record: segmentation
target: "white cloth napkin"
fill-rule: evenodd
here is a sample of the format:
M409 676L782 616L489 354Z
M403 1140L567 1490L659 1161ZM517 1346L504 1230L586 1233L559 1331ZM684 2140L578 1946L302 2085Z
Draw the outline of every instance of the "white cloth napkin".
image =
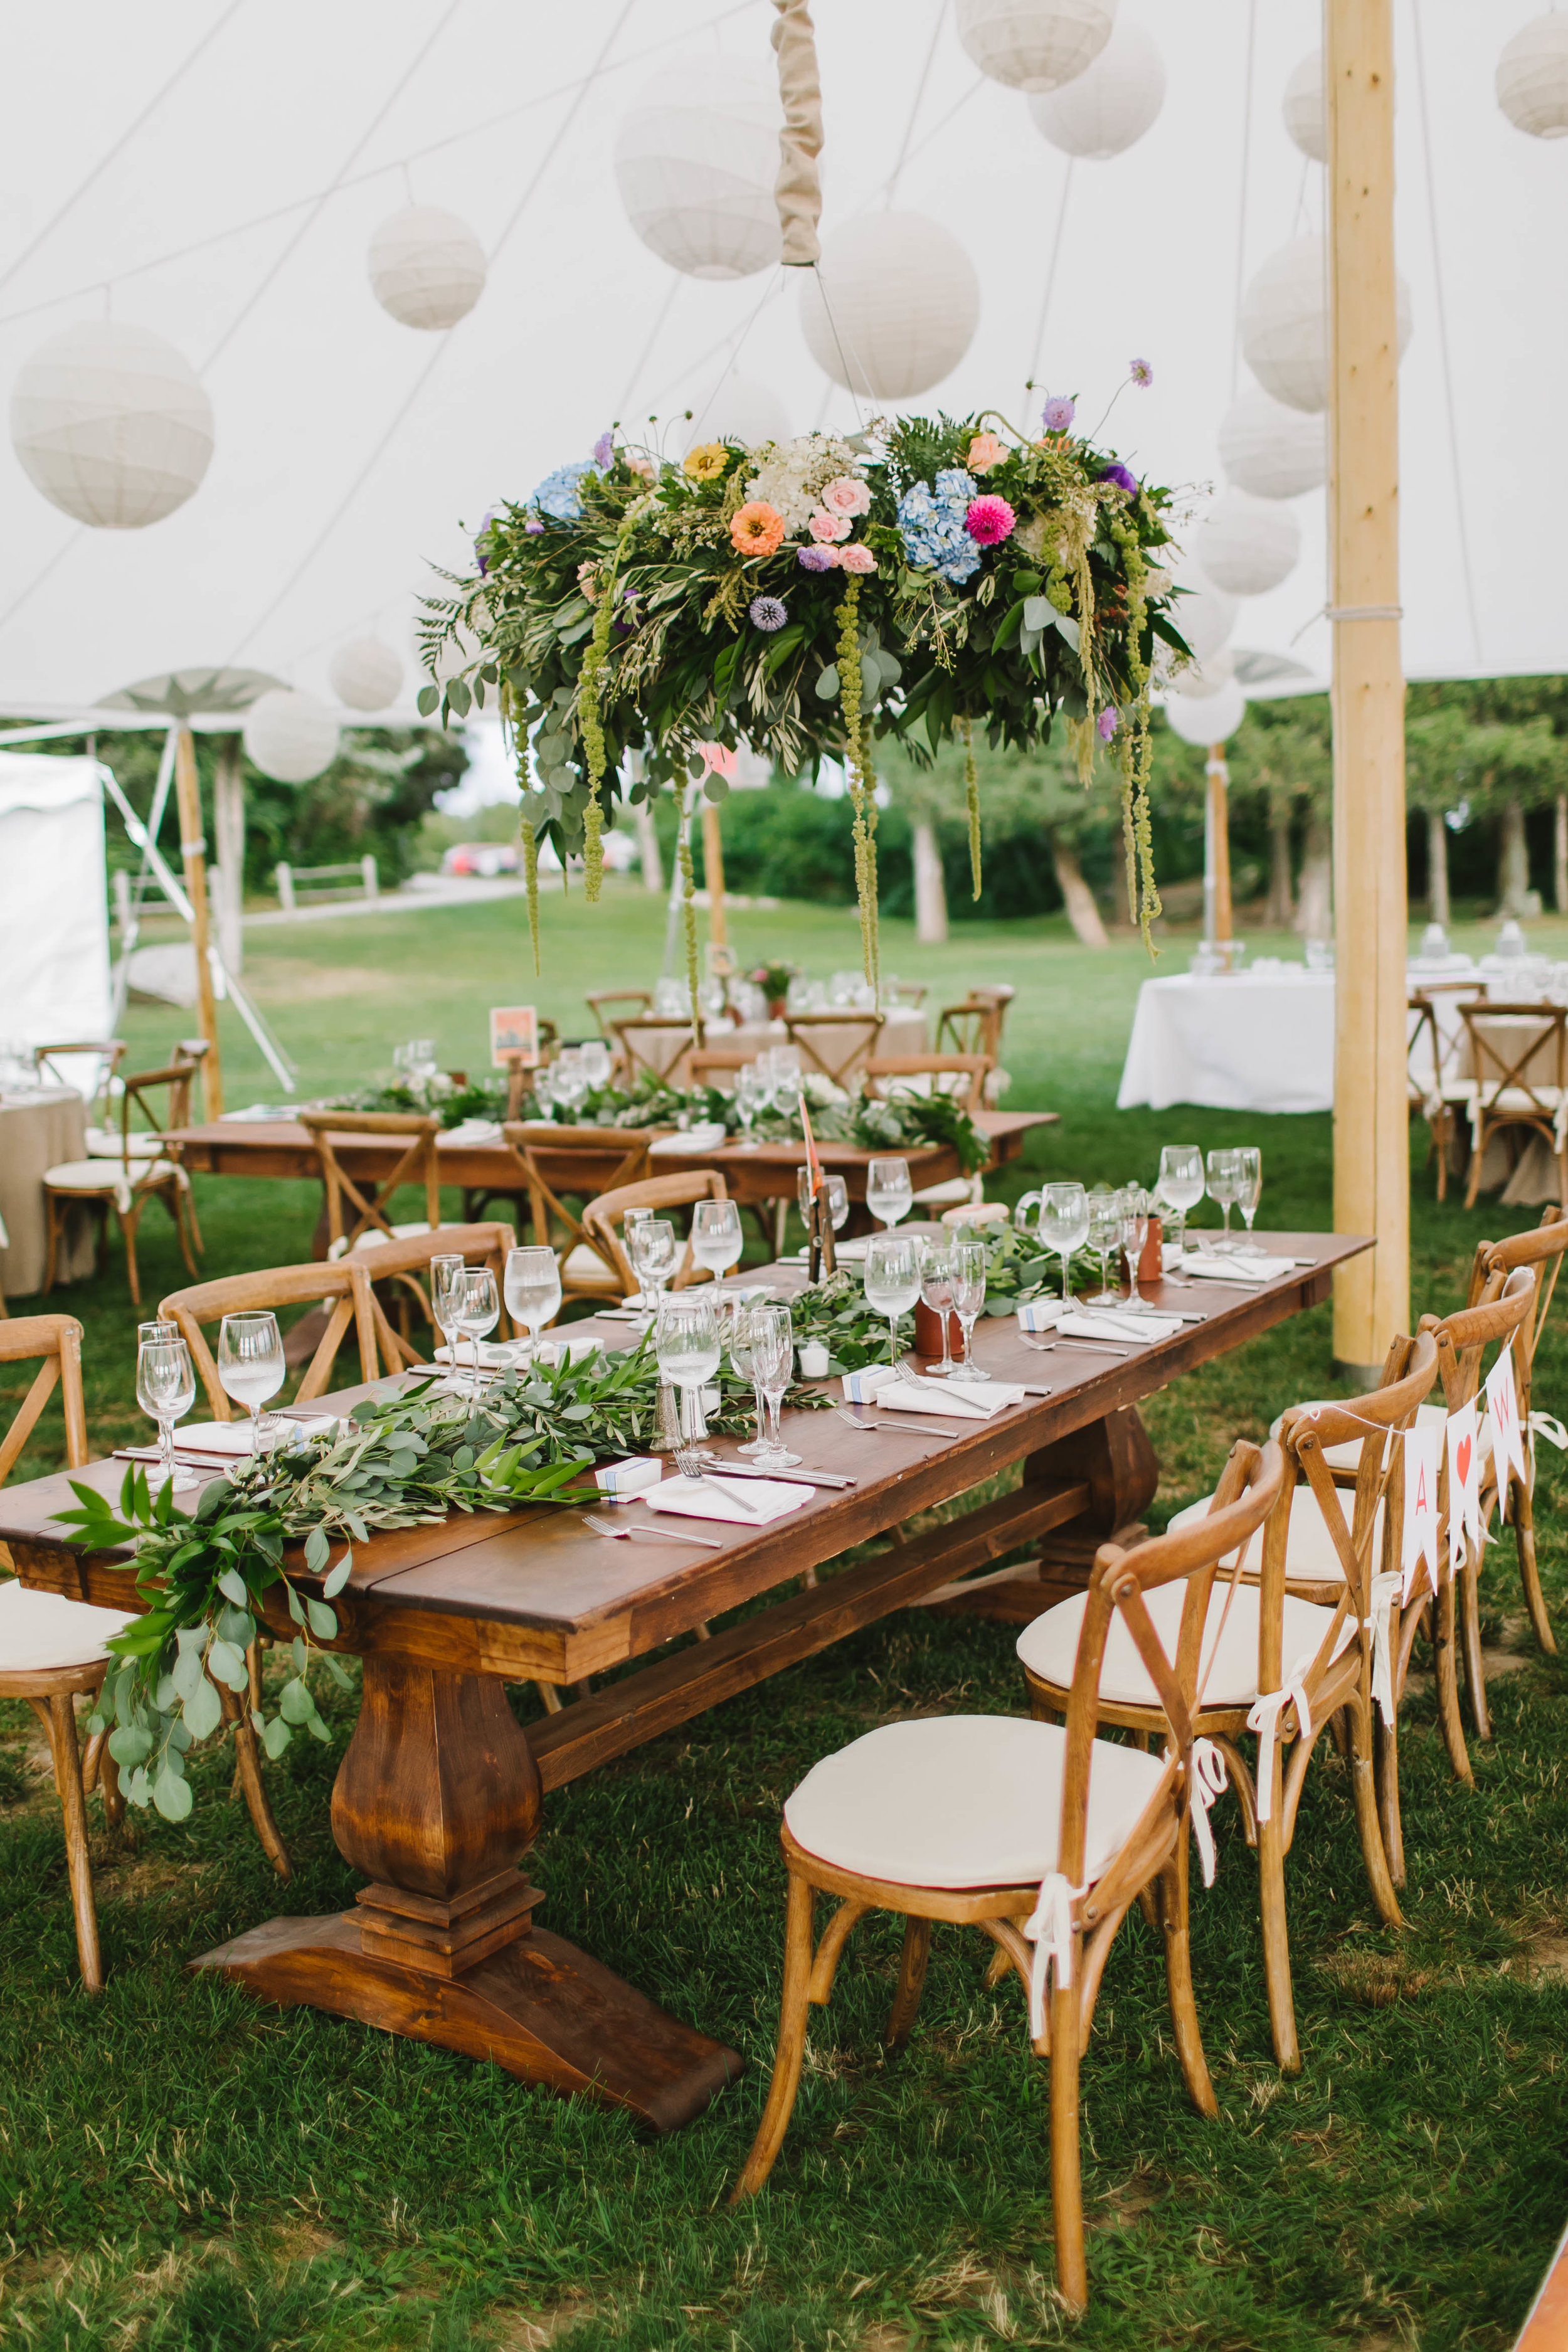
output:
M479 1362L482 1369L508 1370L527 1354L526 1343L517 1341L501 1343L480 1341L479 1345ZM436 1361L443 1365L455 1363L459 1370L472 1370L474 1361L473 1343L466 1339L458 1342L456 1353L446 1344L437 1345L434 1352Z
M1292 1267L1295 1262L1291 1257L1242 1259L1229 1255L1188 1253L1182 1259L1182 1272L1247 1286L1255 1286L1270 1280Z
M878 1406L942 1417L989 1420L997 1412L1024 1400L1023 1387L997 1381L973 1384L958 1381L891 1381L879 1387L874 1400Z
M689 1480L679 1476L666 1481L640 1497L652 1510L759 1528L783 1517L812 1499L814 1488L784 1480L750 1478L733 1482L727 1487L713 1475ZM739 1493L745 1500L734 1499Z
M727 1141L727 1131L721 1122L704 1122L687 1130L658 1138L649 1147L649 1156L682 1156L707 1151L720 1148Z
M862 1239L845 1242L836 1240L836 1259L845 1263L855 1263L864 1261L867 1252L867 1240ZM807 1245L803 1245L793 1255L803 1263L808 1258L809 1250Z
M1182 1318L1133 1315L1110 1308L1070 1312L1062 1316L1054 1327L1063 1338L1099 1339L1119 1343L1147 1344L1171 1338L1184 1328Z
M175 1431L176 1450L185 1453L209 1453L220 1458L235 1459L248 1456L252 1451L251 1424L247 1415L247 1419L227 1423L184 1423ZM289 1415L284 1433L313 1437L336 1427L336 1416L323 1413L300 1422Z
M469 1118L449 1129L440 1131L437 1137L437 1146L467 1147L486 1144L497 1144L502 1140L501 1126L499 1121L479 1118Z

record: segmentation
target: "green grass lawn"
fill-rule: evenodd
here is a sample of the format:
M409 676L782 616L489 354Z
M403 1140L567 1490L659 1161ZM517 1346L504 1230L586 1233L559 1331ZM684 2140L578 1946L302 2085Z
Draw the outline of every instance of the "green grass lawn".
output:
M279 2014L181 1968L184 1958L274 1913L348 1906L356 1885L331 1841L328 1796L354 1702L334 1699L334 1749L296 1741L269 1779L299 1878L280 1893L214 1757L187 1824L138 1818L111 1834L91 1807L109 1990L94 2004L79 1991L58 1820L30 1716L0 1708L0 2334L38 2352L570 2346L570 2352L888 2352L906 2345L1261 2347L1502 2347L1511 2341L1568 2208L1563 2124L1568 2023L1568 1674L1531 1648L1504 1538L1489 1571L1496 1744L1474 1748L1475 1790L1451 1781L1429 1696L1414 1694L1402 1717L1409 1929L1381 1930L1366 1894L1343 1771L1315 1764L1289 1877L1303 2076L1282 2084L1270 2061L1252 1868L1233 1803L1221 1804L1218 1882L1194 1898L1194 1975L1221 2118L1201 2124L1181 2093L1154 1942L1135 1916L1114 1949L1082 2085L1093 2308L1069 2324L1052 2300L1045 2070L1029 2059L1016 1990L984 1988L989 1944L953 1929L940 1937L914 2041L895 2063L879 2045L898 1953L889 1925L859 1930L813 2038L796 2118L768 2191L738 2214L723 2200L754 2131L772 2054L783 1937L779 1804L811 1762L880 1721L918 1710L1022 1711L1022 1685L1007 1629L902 1614L552 1798L533 1864L550 1925L748 2056L748 2074L690 2129L655 2143L620 2116L545 2098L492 2069L303 2010ZM403 1035L434 1033L448 1063L482 1064L487 1005L529 1000L579 1034L584 989L642 981L658 965L663 909L628 886L598 910L549 904L543 980L532 982L521 902L251 931L246 973L313 1091L372 1078ZM1266 1225L1329 1223L1329 1120L1114 1112L1114 1090L1143 955L1125 941L1097 956L1048 922L964 928L940 950L888 924L884 961L943 1000L984 977L1018 986L1005 1042L1014 1106L1059 1109L1002 1191L1053 1174L1150 1179L1161 1142L1252 1140L1264 1148ZM1146 1410L1165 1472L1156 1518L1205 1488L1234 1434L1261 1435L1279 1406L1331 1386L1329 1311L1320 1308L1163 1393ZM305 1255L317 1206L314 1186L200 1181L209 1274ZM133 1321L117 1249L107 1275L53 1301L83 1319L94 1443L144 1431L131 1394ZM1527 1222L1522 1213L1436 1205L1415 1155L1415 1307L1456 1304L1477 1236ZM796 906L732 919L739 954L784 953L823 974L855 959L852 915ZM1538 1512L1548 1598L1568 1632L1563 1458L1545 1451ZM229 1101L276 1097L258 1059L225 1013ZM171 1233L151 1214L142 1260L151 1297L184 1279ZM190 1017L133 1010L132 1066L155 1060ZM1568 1397L1568 1349L1552 1335L1542 1352L1542 1403ZM53 1414L26 1467L59 1459Z

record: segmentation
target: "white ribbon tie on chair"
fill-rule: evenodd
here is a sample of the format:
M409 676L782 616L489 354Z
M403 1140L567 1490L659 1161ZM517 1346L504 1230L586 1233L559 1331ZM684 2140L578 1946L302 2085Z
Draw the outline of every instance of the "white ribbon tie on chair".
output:
M1204 1737L1194 1741L1191 1757L1190 1785L1191 1826L1198 1846L1204 1886L1212 1887L1215 1879L1216 1854L1209 1811L1215 1799L1229 1788L1228 1769L1223 1754L1213 1741Z
M1363 1627L1373 1633L1372 1697L1381 1709L1385 1727L1394 1729L1395 1700L1390 1643L1390 1613L1394 1594L1400 1594L1402 1607L1410 1596L1405 1587L1414 1577L1414 1569L1403 1572L1386 1571L1373 1576L1370 1591L1370 1616L1362 1621Z
M1543 1437L1559 1451L1568 1451L1568 1428L1560 1419L1546 1412L1532 1410L1528 1416L1527 1430L1531 1444L1531 1462L1533 1467L1534 1441L1537 1435Z
M1281 1690L1259 1696L1249 1711L1247 1727L1259 1736L1257 1780L1257 1818L1263 1822L1272 1816L1272 1769L1280 1717L1287 1707L1293 1704L1297 1713L1299 1736L1304 1739L1311 1736L1311 1715L1304 1677L1311 1664L1310 1657L1302 1657L1291 1667Z
M1024 1927L1025 1937L1034 1944L1029 1991L1029 2024L1031 2040L1038 2042L1045 2032L1045 1995L1047 1971L1054 1961L1058 1988L1069 1990L1073 1979L1073 1937L1072 1904L1088 1893L1088 1886L1073 1887L1064 1874L1053 1871L1043 1876L1035 1910Z

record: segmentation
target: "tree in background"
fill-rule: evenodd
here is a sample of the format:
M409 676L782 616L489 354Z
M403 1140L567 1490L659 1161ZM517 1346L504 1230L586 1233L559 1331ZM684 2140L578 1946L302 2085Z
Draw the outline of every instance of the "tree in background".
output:
M1558 908L1568 912L1568 692L1561 679L1434 682L1410 688L1406 720L1406 787L1409 804L1426 814L1427 854L1426 896L1430 919L1446 926L1449 919L1449 837L1478 816L1494 821L1497 827L1497 911L1515 917L1540 912L1540 897L1531 891L1525 819L1531 809L1553 806L1561 854L1555 858Z

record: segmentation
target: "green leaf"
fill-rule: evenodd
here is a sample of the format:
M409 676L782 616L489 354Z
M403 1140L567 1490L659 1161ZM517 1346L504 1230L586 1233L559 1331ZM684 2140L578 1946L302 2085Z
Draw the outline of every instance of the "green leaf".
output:
M336 1655L330 1652L322 1652L321 1655L323 1663L332 1679L340 1689L349 1692L353 1686L352 1678Z
M815 685L815 692L817 698L825 701L832 700L838 696L840 688L839 674L837 666L829 665L819 673Z
M314 1712L314 1703L305 1683L296 1676L285 1685L279 1697L279 1712L284 1721L291 1725L303 1724Z
M319 1600L307 1600L306 1605L310 1629L319 1640L330 1640L335 1638L338 1632L338 1621L335 1612Z
M307 1719L307 1727L313 1737L324 1744L331 1744L331 1729L318 1714L314 1713Z
M172 1822L183 1821L190 1814L194 1801L189 1785L165 1766L152 1789L153 1802L162 1816Z
M467 717L472 706L472 693L467 683L461 677L454 677L447 682L447 698L449 709L459 718Z
M210 1647L207 1659L208 1673L215 1679L223 1683L233 1691L239 1692L247 1688L248 1678L247 1664L243 1652L226 1640L216 1637Z
M174 1693L182 1703L188 1704L205 1678L205 1670L200 1652L194 1648L183 1646L172 1672L172 1680Z
M235 1569L226 1569L217 1579L217 1588L237 1608L245 1609L248 1608L249 1595L244 1580Z
M297 1623L303 1625L306 1622L303 1610L292 1584L286 1581L285 1586L286 1596L290 1615Z
M1041 631L1050 625L1055 610L1046 596L1036 594L1026 599L1022 608L1023 625L1031 630ZM996 642L999 646L1003 642L1002 633L998 631Z
M353 1565L353 1549L347 1549L340 1560L328 1576L323 1585L323 1597L327 1600L334 1599L348 1582Z
M292 1736L289 1725L279 1717L275 1716L266 1721L261 1733L262 1743L268 1759L275 1761L283 1754Z
M204 1676L197 1689L185 1699L183 1717L184 1725L194 1742L204 1740L217 1729L222 1720L222 1707L218 1694L212 1682Z
M429 717L436 709L440 699L440 688L435 685L426 685L420 688L416 698L416 708L421 717Z
M329 1541L324 1530L318 1527L310 1531L305 1541L304 1551L306 1565L313 1573L320 1574L326 1568L330 1555Z
M108 1743L109 1751L118 1765L130 1769L143 1763L152 1752L153 1741L151 1735L142 1728L122 1725L110 1734Z

